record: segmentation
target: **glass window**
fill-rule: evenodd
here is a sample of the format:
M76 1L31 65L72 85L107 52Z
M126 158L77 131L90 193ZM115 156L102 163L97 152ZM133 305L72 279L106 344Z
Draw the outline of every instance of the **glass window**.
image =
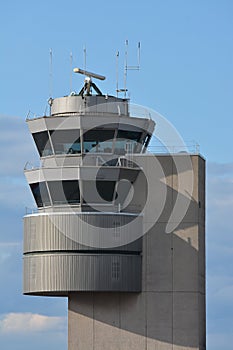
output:
M81 153L80 134L80 130L50 130L51 139L53 144L55 154L74 154Z
M117 137L117 139L115 143L115 152L116 154L120 154L131 153L135 151L135 147L137 146L137 143L139 143L142 133L141 131L132 131L122 130L118 130Z
M138 142L139 142L140 138L142 134L142 132L140 131L132 131L122 130L118 130L117 137L117 138L122 139L132 140Z
M105 202L112 202L114 194L116 181L92 181L86 180L88 181L83 181L83 199L84 203L89 204L93 203L106 204Z
M110 153L112 153L112 147L114 135L114 130L93 129L92 130L84 131L83 139L84 141L84 152Z
M43 131L41 132L33 133L32 135L33 137L39 153L41 157L44 156L48 156L52 154L52 150L51 145L47 131Z
M118 162L118 158L113 158L115 159L111 159L103 164L103 166L116 166Z
M62 181L49 181L48 184L49 189L51 197L53 204L57 205L60 204L78 204L80 203L80 199L79 182L76 180L64 180Z
M47 206L51 205L47 188L45 182L39 182L41 183L36 183L30 184L30 187L36 202L37 206L40 207Z

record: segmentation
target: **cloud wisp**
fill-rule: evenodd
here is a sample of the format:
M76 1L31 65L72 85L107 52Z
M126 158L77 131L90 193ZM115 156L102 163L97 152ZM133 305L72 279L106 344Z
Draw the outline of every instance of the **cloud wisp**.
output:
M67 321L66 317L45 316L45 315L29 313L9 313L2 316L2 319L0 319L0 333L7 334L24 333L22 334L29 333L33 333L53 331L56 332L62 332L66 330L66 325Z

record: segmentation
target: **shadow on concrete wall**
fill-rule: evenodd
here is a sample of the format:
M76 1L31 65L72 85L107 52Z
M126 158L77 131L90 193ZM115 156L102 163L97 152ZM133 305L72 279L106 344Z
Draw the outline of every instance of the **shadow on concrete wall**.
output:
M69 313L80 314L109 326L154 340L186 347L198 347L201 342L200 349L205 349L205 299L204 266L200 267L199 244L204 244L204 231L200 230L198 220L199 203L191 199L188 211L184 218L173 233L169 234L165 233L166 222L158 221L150 231L143 238L142 293L107 293L101 292L93 293L82 292L69 295ZM195 214L195 218L191 220L189 216ZM72 327L80 327L78 323ZM161 217L165 217L162 212Z

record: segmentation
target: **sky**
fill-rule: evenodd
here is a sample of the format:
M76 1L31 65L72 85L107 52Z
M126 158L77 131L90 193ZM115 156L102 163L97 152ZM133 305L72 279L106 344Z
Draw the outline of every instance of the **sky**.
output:
M34 203L23 174L25 162L37 162L38 158L25 122L28 112L38 115L44 115L50 93L55 97L67 95L70 91L70 51L73 56L73 66L84 67L83 50L86 46L87 69L107 76L106 81L98 84L105 93L114 94L116 87L116 53L119 49L119 86L124 87L123 75L125 40L129 42L128 61L131 66L137 64L137 42L141 41L141 60L140 71L129 71L127 86L131 101L157 111L171 122L186 142L194 141L199 144L201 153L207 161L207 350L231 350L233 342L232 326L233 322L233 222L232 218L233 196L233 150L232 143L233 115L233 2L229 0L156 0L107 2L102 0L85 2L42 0L37 2L13 0L1 3L0 20L0 78L0 175L0 319L0 348L6 350L24 350L45 348L60 350L67 348L67 299L30 297L22 295L22 225L26 207L33 207ZM79 90L83 79L75 74L72 79L72 90ZM49 49L53 52L53 74L50 80Z

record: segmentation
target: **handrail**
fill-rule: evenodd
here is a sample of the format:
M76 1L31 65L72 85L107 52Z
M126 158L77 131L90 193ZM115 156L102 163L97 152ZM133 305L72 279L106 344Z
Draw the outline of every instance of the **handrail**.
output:
M189 142L185 143L182 145L166 144L168 145L154 145L148 146L147 151L146 149L146 154L151 153L156 155L157 154L186 154L184 153L191 154L200 154L200 145L194 141L193 142Z

